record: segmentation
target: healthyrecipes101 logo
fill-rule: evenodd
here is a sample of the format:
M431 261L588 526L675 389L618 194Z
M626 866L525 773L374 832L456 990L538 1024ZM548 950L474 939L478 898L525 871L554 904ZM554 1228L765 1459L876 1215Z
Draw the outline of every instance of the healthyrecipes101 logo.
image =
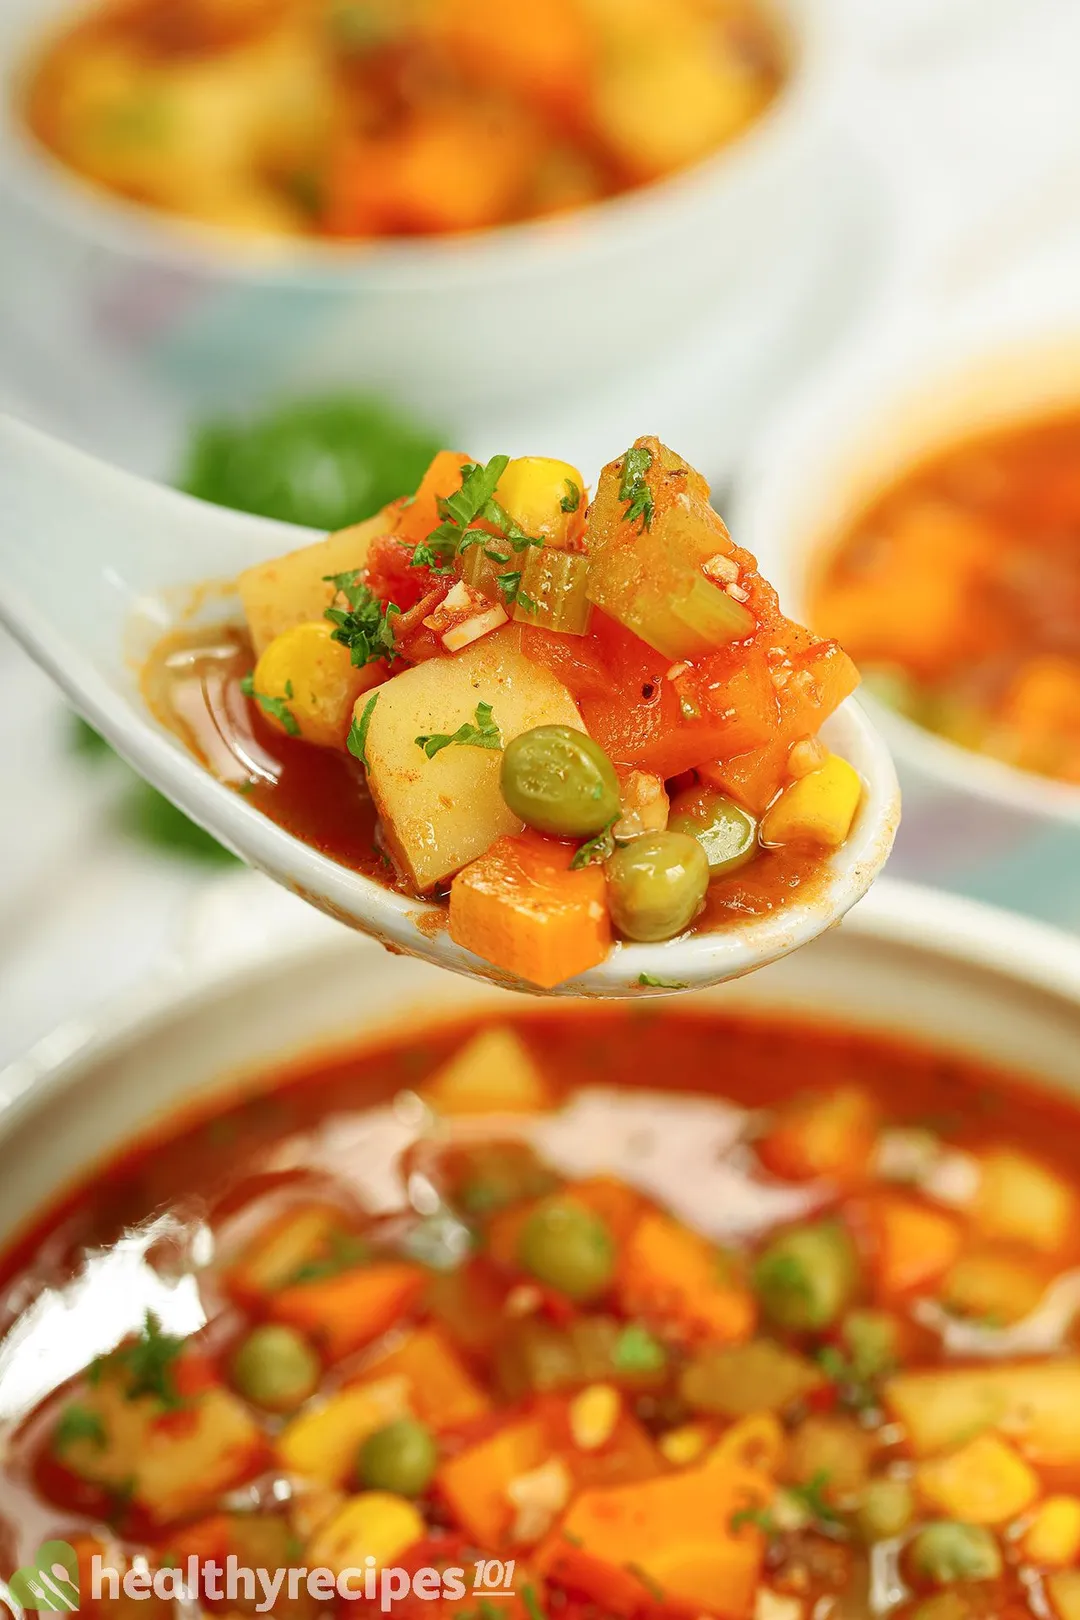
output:
M118 1601L121 1594L130 1599L191 1600L253 1604L256 1613L269 1613L280 1598L295 1604L303 1594L317 1601L343 1600L377 1602L384 1613L409 1596L425 1601L513 1598L515 1562L484 1558L469 1566L406 1568L377 1566L374 1556L365 1557L363 1566L336 1571L326 1567L294 1567L271 1570L242 1566L232 1554L222 1563L189 1557L184 1564L152 1570L141 1559L123 1572L106 1564L99 1554L90 1560L89 1592L82 1595L78 1556L69 1543L53 1540L39 1548L32 1562L16 1571L7 1585L11 1598L22 1608L54 1613L77 1612L81 1595L97 1600Z

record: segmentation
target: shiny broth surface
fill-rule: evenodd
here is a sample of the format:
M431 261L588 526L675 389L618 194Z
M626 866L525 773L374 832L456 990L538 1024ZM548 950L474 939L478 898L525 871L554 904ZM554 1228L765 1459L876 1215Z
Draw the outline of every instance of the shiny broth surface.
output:
M0 1261L0 1569L13 1570L51 1536L76 1548L87 1591L91 1561L152 1572L234 1555L243 1567L405 1570L407 1614L548 1616L825 1620L891 1614L923 1620L1073 1620L1080 1575L1080 1186L1080 1119L1073 1104L951 1057L844 1031L641 1010L528 1016L438 1030L274 1074L241 1100L173 1121L66 1196ZM511 1596L449 1595L445 1576L483 1559L514 1560ZM313 1615L326 1605L301 1589L274 1612ZM378 1600L335 1598L330 1612L376 1612ZM146 1607L159 1620L179 1602L157 1595ZM434 1569L436 1590L421 1596L412 1577ZM250 1614L243 1597L200 1607ZM134 1599L82 1603L117 1613Z

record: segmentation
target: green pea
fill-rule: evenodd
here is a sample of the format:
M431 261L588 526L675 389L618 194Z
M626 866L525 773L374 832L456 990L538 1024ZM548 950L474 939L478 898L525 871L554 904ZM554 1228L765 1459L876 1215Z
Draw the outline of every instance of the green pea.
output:
M513 739L504 751L501 770L501 790L508 807L532 828L556 837L588 839L604 831L621 814L620 788L615 770L604 751L584 733L565 726L540 726Z
M1001 1575L1003 1567L1002 1553L996 1540L987 1528L950 1521L939 1521L923 1527L911 1542L909 1555L913 1572L924 1580L942 1586L957 1582L993 1581Z
M264 1325L252 1331L237 1349L232 1362L233 1378L238 1391L254 1404L269 1411L283 1413L292 1412L315 1392L321 1377L320 1360L310 1345L295 1329L282 1325Z
M524 1226L519 1242L518 1257L523 1267L541 1281L580 1302L601 1295L610 1284L615 1270L615 1245L606 1223L592 1211L570 1196L548 1199L534 1211Z
M816 1332L831 1326L849 1304L857 1285L858 1264L854 1246L846 1228L839 1221L827 1220L793 1229L773 1239L759 1258L754 1270L754 1285L766 1317L774 1327L796 1332Z
M841 1337L849 1353L853 1372L858 1380L871 1381L885 1376L897 1366L899 1359L899 1324L896 1318L885 1312L871 1309L856 1309L847 1314L841 1328Z
M681 794L672 803L667 830L691 835L700 842L706 854L712 877L736 870L753 860L758 851L758 829L755 817L725 795L707 788L695 788Z
M438 1460L437 1445L427 1426L411 1418L402 1418L387 1425L368 1436L359 1449L356 1471L360 1484L367 1489L384 1491L407 1497L416 1497L424 1492L434 1476Z
M621 849L607 862L608 898L613 924L624 937L641 942L661 942L682 933L699 913L707 891L710 877L709 861L700 842L686 833L669 831L638 837Z
M856 1513L857 1524L865 1542L871 1544L900 1535L911 1522L915 1511L914 1492L909 1482L900 1478L884 1476L872 1480L866 1485Z

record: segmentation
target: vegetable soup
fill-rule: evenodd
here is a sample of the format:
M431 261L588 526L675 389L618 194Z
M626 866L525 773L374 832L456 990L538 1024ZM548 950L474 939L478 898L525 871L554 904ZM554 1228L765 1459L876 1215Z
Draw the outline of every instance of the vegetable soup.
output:
M769 106L783 82L783 53L773 22L757 0L515 0L510 8L495 0L102 0L46 48L32 78L25 114L38 139L79 174L120 195L171 213L246 233L359 239L472 231L576 209L653 181L701 160L731 142Z
M616 938L653 943L772 911L812 894L854 826L864 790L855 769L820 742L818 730L857 685L858 673L842 649L786 619L751 555L733 543L698 472L654 438L645 438L603 470L591 505L580 470L549 458L495 456L484 466L451 451L438 454L413 498L392 503L371 520L249 570L236 582L245 624L180 630L159 646L145 673L148 704L218 775L291 832L355 869L441 903L452 939L516 978L548 989L603 962Z
M83 1579L83 1612L130 1616L129 1598L90 1600L92 1561L159 1580L148 1613L251 1613L253 1604L178 1595L192 1564L329 1571L329 1613L378 1613L378 1580L391 1570L404 1615L531 1620L871 1620L1076 1620L1080 1612L1080 1124L1074 1104L970 1063L864 1034L652 1009L523 1016L429 1031L271 1076L254 1092L175 1122L70 1194L0 1262L0 1569L24 1565L46 1541L57 1580ZM273 1611L313 1620L321 1604L302 1584ZM471 1585L477 1563L492 1560L500 1603Z
M816 590L813 617L820 629L839 637L863 668L875 693L915 721L962 745L1026 770L1080 785L1080 415L1016 426L951 447L908 473L857 518L837 547Z

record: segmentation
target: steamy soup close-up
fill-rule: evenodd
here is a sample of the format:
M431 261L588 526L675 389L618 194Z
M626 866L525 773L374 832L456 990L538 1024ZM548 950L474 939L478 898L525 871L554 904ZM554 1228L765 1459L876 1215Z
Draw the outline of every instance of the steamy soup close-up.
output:
M245 1569L330 1571L330 1613L378 1612L362 1593L367 1572L394 1571L397 1613L526 1620L1076 1620L1080 1612L1080 1186L1077 1106L969 1061L876 1036L773 1020L634 1011L488 1018L295 1065L243 1096L176 1119L64 1197L0 1262L0 1559L7 1570L66 1541L79 1561L52 1573L90 1589L92 1567L175 1577L146 1607L156 1618L201 1612L192 1594L172 1602L180 1572L233 1558ZM453 1574L498 1559L498 1595L453 1587ZM326 1608L301 1586L274 1611L309 1620ZM107 1589L94 1614L138 1613ZM250 1615L244 1595L211 1611Z
M688 931L730 928L816 896L857 823L865 786L854 766L828 748L818 732L857 686L858 672L843 650L783 616L777 595L710 505L707 481L655 438L644 438L602 472L591 504L579 469L547 458L494 456L485 466L449 451L438 454L416 492L365 523L248 569L236 582L242 623L180 626L157 647L143 676L151 711L190 746L211 772L283 828L350 869L445 907L429 916L457 944L516 979L549 989L603 963L617 940L662 944Z
M694 165L731 142L768 108L784 81L784 50L770 14L755 0L518 0L506 9L495 0L104 0L73 22L39 53L25 96L26 121L42 144L81 176L125 198L163 211L245 232L357 239L475 231L585 207Z
M907 717L954 742L1030 772L1080 786L1080 415L1023 422L940 450L904 475L864 510L828 556L814 592L812 618L817 628L840 639L865 672L869 690Z

